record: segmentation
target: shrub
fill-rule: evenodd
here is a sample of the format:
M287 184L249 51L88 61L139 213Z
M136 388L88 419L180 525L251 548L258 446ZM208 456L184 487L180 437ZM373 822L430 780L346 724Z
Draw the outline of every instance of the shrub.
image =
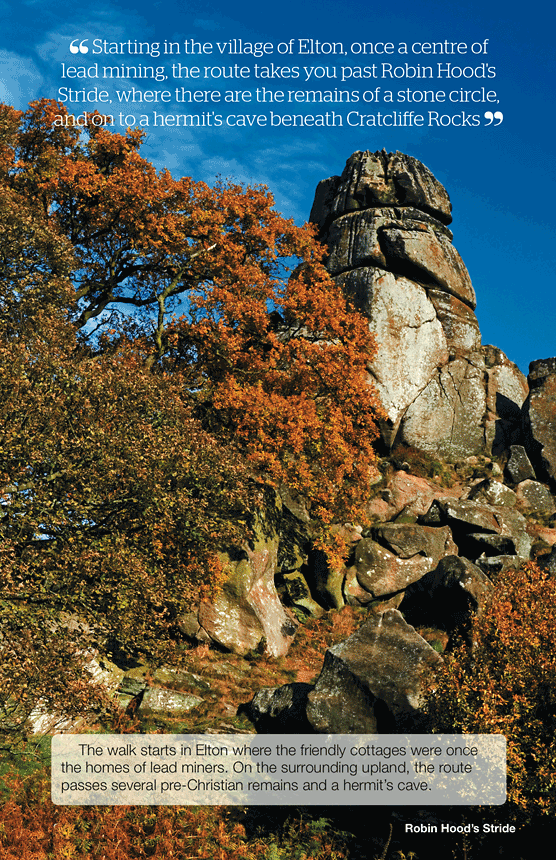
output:
M508 812L516 820L524 823L556 814L556 580L533 563L527 563L519 570L509 570L499 575L493 595L476 627L473 648L462 644L447 656L437 675L429 703L434 732L501 733L507 738Z

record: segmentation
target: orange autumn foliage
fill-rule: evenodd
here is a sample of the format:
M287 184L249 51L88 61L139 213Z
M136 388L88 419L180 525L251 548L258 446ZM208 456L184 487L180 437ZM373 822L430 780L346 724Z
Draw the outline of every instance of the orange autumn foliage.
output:
M509 570L498 575L492 596L474 629L474 648L463 644L447 656L435 679L435 688L429 700L434 731L505 735L507 743L507 813L522 823L554 816L556 809L556 579L533 563L527 563L518 570Z
M213 186L157 171L140 153L142 132L114 133L105 127L82 128L55 124L65 107L43 99L22 112L0 105L0 427L0 604L4 653L10 656L0 668L0 716L16 729L24 725L36 701L60 713L86 712L92 684L76 655L115 640L126 652L165 656L175 621L223 574L216 553L224 547L241 546L266 499L282 486L299 495L313 521L315 539L337 551L332 523L358 519L373 478L378 399L367 378L367 364L376 349L365 320L351 307L324 269L325 254L310 226L299 227L274 210L272 194L263 186L247 188L223 181Z
M373 445L380 406L365 369L376 348L365 321L347 302L323 267L324 250L315 240L312 226L299 227L275 211L269 189L220 182L213 188L186 177L176 180L165 170L159 172L138 153L144 134L136 129L121 136L102 126L86 129L56 125L56 116L66 116L65 107L44 98L23 114L5 106L0 113L0 175L4 192L35 211L37 225L61 246L58 271L54 260L52 275L62 276L72 285L73 297L66 303L80 340L106 350L133 324L133 343L149 367L180 375L187 396L212 434L239 447L255 471L273 484L286 483L306 499L312 515L326 524L334 517L353 518L361 514L361 503L373 475Z
M290 857L296 860L349 860L349 834L335 831L328 819L314 819L295 810L285 821L274 823L266 810L265 821L267 832L254 833L248 809L233 807L132 807L128 806L100 807L54 806L50 800L48 780L28 782L16 778L11 783L12 796L0 809L0 856L5 860L64 860L178 860L258 860L262 857Z

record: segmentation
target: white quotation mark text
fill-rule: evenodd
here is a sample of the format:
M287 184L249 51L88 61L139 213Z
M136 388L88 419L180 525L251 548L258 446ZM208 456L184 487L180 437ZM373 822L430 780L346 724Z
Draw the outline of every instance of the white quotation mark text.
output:
M484 124L487 126L491 125L495 119L496 121L496 126L500 125L503 120L503 113L497 110L494 114L490 111L486 111L484 115L485 119L489 121Z
M77 45L78 39L74 39L70 44L69 49L71 53L75 54L80 53L84 53L82 54L88 53L89 49L85 44L89 39L84 39Z

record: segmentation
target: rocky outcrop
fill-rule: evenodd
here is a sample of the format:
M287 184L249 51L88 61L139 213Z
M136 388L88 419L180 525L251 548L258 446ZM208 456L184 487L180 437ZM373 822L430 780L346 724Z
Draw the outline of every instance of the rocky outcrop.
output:
M463 458L478 453L500 452L514 441L522 406L528 391L524 375L498 348L483 346L475 313L476 299L468 272L452 242L450 201L446 190L420 161L401 153L357 152L348 159L343 175L325 180L318 185L310 219L319 226L320 238L328 245L328 270L369 318L369 326L380 346L377 355L369 367L388 417L380 429L387 447L400 442L446 457Z
M321 590L309 590L313 598L329 607L347 604L368 607L367 621L348 640L327 650L321 673L313 690L293 684L260 692L252 703L251 716L259 731L293 731L308 721L314 732L374 732L427 730L419 704L423 679L438 660L438 655L454 638L474 642L474 625L495 587L500 571L516 567L530 558L534 538L548 545L556 540L556 530L535 526L525 518L553 498L545 486L529 479L511 487L503 483L503 470L488 458L471 457L467 480L449 490L404 471L412 466L405 462L385 480L383 520L368 528L352 546L350 557L342 569L327 572L322 559L311 575ZM400 515L413 521L391 521ZM519 511L529 497L528 510Z
M552 429L556 359L532 364L531 395L525 377L497 347L483 346L475 312L476 298L468 271L452 243L450 199L446 190L422 163L402 153L354 152L341 175L324 180L317 187L311 218L328 248L327 268L367 317L379 348L369 368L388 417L382 423L382 440L387 450L400 443L438 457L457 461L511 451L506 470L507 484L493 475L466 488L467 498L450 499L452 492L400 468L367 507L372 522L397 520L396 526L354 535L346 564L330 568L322 551L310 548L310 524L301 499L290 498L285 490L277 501L278 521L287 516L296 528L258 529L253 545L223 556L229 578L216 599L204 602L190 619L181 619L180 630L193 639L206 639L242 655L257 650L276 657L286 653L295 631L295 618L284 610L275 587L276 578L282 597L300 619L348 604L384 609L398 606L406 590L436 568L443 557L460 554L490 574L528 558L532 543L523 514L551 515L551 494L537 481L556 476L556 446ZM402 521L422 519L410 529ZM528 431L524 449L523 426Z
M505 473L494 463L453 490L411 473L411 463L398 463L366 508L374 525L365 531L347 525L345 536L350 549L344 564L330 569L323 551L310 548L310 524L301 499L278 493L272 527L258 522L252 543L237 552L222 555L229 578L215 600L203 603L194 617L181 620L181 631L242 654L257 651L272 656L285 655L295 631L295 617L283 607L275 588L300 619L347 605L369 607L368 620L352 638L328 651L316 686L293 684L261 691L250 705L250 717L260 731L289 731L302 726L325 732L401 730L419 725L420 673L439 659L425 639L446 643L453 634L472 636L473 620L481 611L500 571L529 560L534 539L538 547L552 537L547 522L556 509L551 492L542 481L556 481L556 358L532 363L529 381L497 347L483 345L475 312L476 298L468 271L452 242L450 197L424 165L408 155L382 152L354 152L342 173L318 184L311 216L328 248L327 268L366 316L379 348L369 368L387 415L380 430L386 451L401 443L440 459L474 462L504 453Z

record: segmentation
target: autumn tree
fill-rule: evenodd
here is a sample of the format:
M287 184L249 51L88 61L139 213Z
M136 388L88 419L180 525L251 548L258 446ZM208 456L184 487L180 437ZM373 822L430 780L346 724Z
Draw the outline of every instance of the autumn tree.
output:
M84 137L82 128L55 124L67 111L54 101L41 100L22 115L6 107L0 125L4 130L2 161L6 191L41 210L55 240L70 244L73 261L68 274L74 293L69 309L81 343L97 344L100 332L116 339L122 331L126 312L132 310L135 346L143 349L146 366L180 375L184 389L212 433L241 447L253 467L272 482L285 482L304 494L312 514L321 522L358 515L371 478L378 401L365 369L376 348L364 319L349 306L323 267L324 251L307 225L300 228L274 211L272 196L265 187L245 188L221 181L213 188L185 177L175 181L166 170L159 173L139 154L142 132L113 133L104 126L89 126Z
M301 495L315 525L315 539L331 546L330 523L359 517L374 473L373 445L378 402L365 370L375 348L365 320L351 307L324 269L324 251L309 226L299 227L273 210L273 198L266 187L247 188L222 181L213 187L158 171L140 155L142 132L118 134L103 126L76 127L58 120L67 115L64 106L44 99L22 112L0 105L0 379L0 535L3 570L0 604L5 620L2 629L4 708L41 696L63 698L74 662L66 655L116 633L129 649L160 652L173 619L183 611L191 594L218 579L217 549L248 538L251 520L269 488L285 485ZM88 618L90 638L80 629L71 639L67 617ZM66 670L60 672L62 640Z
M240 545L248 535L247 518L258 502L246 468L226 446L219 444L204 431L183 399L178 377L160 374L153 386L152 373L128 343L106 356L83 357L74 350L73 329L50 317L47 338L38 332L0 346L0 397L2 404L0 443L2 493L1 548L0 712L17 729L39 699L54 712L84 713L99 702L82 669L84 652L107 647L112 639L128 654L141 653L163 659L170 645L169 635L176 618L188 611L199 595L217 582L220 571L216 554L218 546Z

